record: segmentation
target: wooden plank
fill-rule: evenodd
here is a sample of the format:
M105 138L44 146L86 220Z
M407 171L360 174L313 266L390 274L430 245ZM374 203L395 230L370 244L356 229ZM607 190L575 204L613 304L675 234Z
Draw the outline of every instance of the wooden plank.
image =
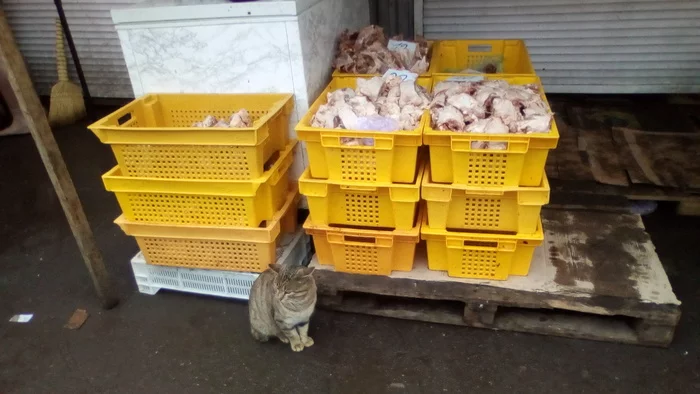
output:
M623 316L608 316L592 314L579 314L558 310L546 310L519 308L503 308L494 313L492 319L484 322L462 317L460 305L451 302L395 298L362 293L349 293L339 301L337 298L331 299L322 294L318 298L317 306L339 311L410 320L424 321L434 323L466 326L572 338L613 342L628 344L665 347L671 343L675 327L650 324L642 320L631 320Z
M630 185L626 174L623 170L618 157L618 153L609 130L577 130L584 144L583 148L588 156L591 171L595 180L601 183L614 185L625 186Z
M614 128L612 132L616 134L615 140L626 144L630 151L633 162L626 162L624 166L636 167L640 169L645 178L644 183L650 183L660 186L672 187L686 189L700 189L700 134L694 133L651 132L622 128Z
M419 245L412 270L408 272L395 272L390 276L357 275L337 272L313 259L319 294L333 296L327 304L334 309L358 311L386 316L482 327L559 335L653 345L667 345L680 316L679 302L674 293L639 215L613 213L562 211L544 209L543 221L546 232L544 244L536 249L528 276L512 276L506 281L494 281L448 277L446 272L427 270L425 250ZM537 323L538 318L551 313L563 323L547 325ZM620 325L619 320L626 324L624 332L609 327ZM627 324L630 318L644 323L631 327ZM361 296L362 301L359 305L353 299ZM572 318L572 313L584 316Z
M680 201L676 211L677 215L696 216L700 216L700 199L692 200Z
M23 59L16 45L5 15L4 11L0 8L0 61L3 69L7 70L9 80L28 128L33 137L40 155L65 213L103 307L110 308L116 305L118 300L86 217L74 186L48 123L45 113L30 79Z

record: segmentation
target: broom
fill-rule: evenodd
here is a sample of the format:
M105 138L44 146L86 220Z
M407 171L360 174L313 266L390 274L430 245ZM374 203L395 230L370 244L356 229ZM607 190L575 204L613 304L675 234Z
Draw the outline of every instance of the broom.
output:
M64 50L64 41L62 27L59 19L56 19L56 55L58 82L52 87L50 99L49 114L48 118L51 125L55 126L71 124L86 116L86 109L81 87L73 83L69 80L67 68L67 62Z

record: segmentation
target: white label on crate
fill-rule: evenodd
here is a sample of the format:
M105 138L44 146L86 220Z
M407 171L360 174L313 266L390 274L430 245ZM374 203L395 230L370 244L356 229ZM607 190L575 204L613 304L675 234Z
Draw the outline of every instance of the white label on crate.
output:
M415 52L417 48L417 43L408 41L390 40L389 39L387 46L387 48L391 51L399 50L404 49L408 49L409 53L415 53Z
M404 70L388 69L383 76L383 78L385 78L389 76L397 76L403 80L401 81L414 81L418 78L418 74L411 72L407 70Z
M447 81L466 82L476 82L483 81L485 78L482 76L454 76L448 78Z

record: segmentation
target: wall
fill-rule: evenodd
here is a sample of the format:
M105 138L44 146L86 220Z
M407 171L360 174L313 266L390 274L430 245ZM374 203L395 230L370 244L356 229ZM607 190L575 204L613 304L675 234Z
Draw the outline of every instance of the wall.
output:
M526 2L515 0L467 0L459 1L437 0L423 0L423 30L427 39L492 38L520 38L526 40L534 65L548 92L583 93L655 93L700 92L700 1L696 0L530 0Z

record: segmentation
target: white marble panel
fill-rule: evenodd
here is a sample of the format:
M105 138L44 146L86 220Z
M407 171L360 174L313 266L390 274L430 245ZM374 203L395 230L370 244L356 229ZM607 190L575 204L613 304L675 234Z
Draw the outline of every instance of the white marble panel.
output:
M143 93L154 92L240 93L253 92L294 92L290 61L290 52L285 25L280 22L263 24L245 23L230 25L207 25L199 26L154 28L127 30L137 72L140 77Z
M337 36L345 29L356 30L369 24L369 8L367 2L351 0L323 0L303 12L299 17L299 25L301 44L304 55L304 70L309 102L312 103L328 82L332 73L331 65L335 55Z
M128 33L127 31L117 31L128 72L134 96L138 98L143 94L143 89L141 83L140 75L137 69L136 60L134 57Z

